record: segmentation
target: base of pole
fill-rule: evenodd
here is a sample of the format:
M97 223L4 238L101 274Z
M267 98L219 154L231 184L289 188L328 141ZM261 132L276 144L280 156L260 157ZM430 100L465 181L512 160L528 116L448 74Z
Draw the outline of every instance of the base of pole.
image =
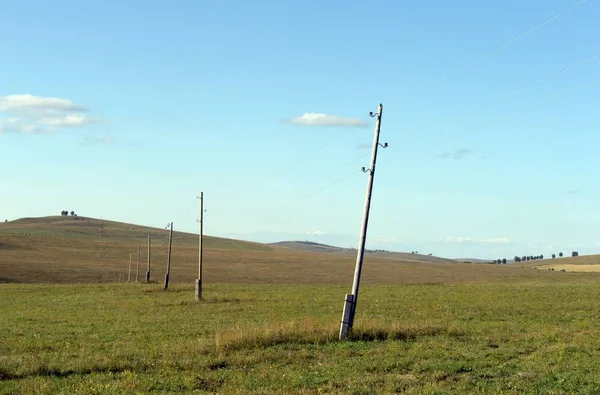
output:
M354 315L354 295L350 294L346 294L343 311L343 314L340 329L339 340L345 340L349 334L352 328Z
M200 301L202 298L202 280L200 279L196 279L195 284L195 299L196 301Z
M148 283L150 282L150 272L148 271L147 270L145 278L145 282Z
M164 286L164 290L167 290L168 288L169 278L169 274L167 274L169 273L165 274Z

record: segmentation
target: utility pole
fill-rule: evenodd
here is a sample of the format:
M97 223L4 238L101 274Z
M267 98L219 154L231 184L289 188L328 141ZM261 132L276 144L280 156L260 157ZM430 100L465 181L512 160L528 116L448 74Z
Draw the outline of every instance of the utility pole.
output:
M376 122L372 153L371 164L369 169L363 168L363 172L369 173L367 185L366 198L365 202L362 226L360 236L352 290L352 294L346 294L339 337L340 341L346 339L352 328L355 314L360 282L367 232L370 207L377 155L379 145L386 149L387 143L383 145L379 144L379 138L383 106L381 103L375 116L371 111L370 116L376 118Z
M199 198L200 200L200 208L199 231L199 275L195 285L195 297L196 301L202 300L202 285L203 263L203 215L204 211L203 206L203 193L202 191Z
M151 235L152 234L148 233L147 250L147 262L146 281L144 282L149 283L150 281L150 273L151 253Z
M140 254L140 245L138 242L137 258L136 275L135 282L138 283L139 281L139 272Z
M170 274L171 260L172 240L173 228L173 224L171 221L170 226L169 244L168 251L168 260L167 271L165 276L164 285L164 290L168 289L169 278Z
M130 282L131 278L131 269L132 259L132 255L130 252L129 257L129 262L128 275L127 279L128 278L127 282Z

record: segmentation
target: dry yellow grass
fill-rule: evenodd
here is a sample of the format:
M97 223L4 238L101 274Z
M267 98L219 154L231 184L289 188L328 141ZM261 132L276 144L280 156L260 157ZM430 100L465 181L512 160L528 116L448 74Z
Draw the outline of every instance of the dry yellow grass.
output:
M587 256L572 257L552 260L546 260L544 264L537 264L533 266L540 270L548 270L574 272L580 272L593 273L600 272L600 255L589 255Z
M0 224L0 276L15 281L30 283L42 282L63 283L92 282L115 282L128 270L129 254L134 254L132 280L135 276L137 244L142 243L140 270L140 279L144 278L146 267L146 232L153 232L151 279L162 283L166 271L167 255L166 231L142 227L135 225L104 221L104 239L100 233L101 220L49 217ZM207 283L346 284L351 285L355 261L353 256L302 251L247 242L209 237L205 237L204 278ZM367 255L363 272L363 284L433 284L487 281L507 279L527 281L533 278L561 275L550 271L534 270L532 265L446 264L390 259ZM175 283L193 283L197 276L198 262L197 235L176 233L173 245L171 281Z

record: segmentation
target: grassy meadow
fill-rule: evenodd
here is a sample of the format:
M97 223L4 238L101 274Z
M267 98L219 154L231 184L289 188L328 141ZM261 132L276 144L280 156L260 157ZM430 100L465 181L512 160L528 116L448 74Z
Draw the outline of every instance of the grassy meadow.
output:
M159 285L124 284L42 285L4 284L0 290L0 393L217 393L446 393L597 393L600 376L600 301L600 288L594 283L579 284L575 279L557 278L521 284L508 283L440 285L365 286L360 297L352 341L336 341L346 287L318 285L211 285L206 288L204 302L195 303L193 286L176 285L165 293Z
M97 237L94 221L55 218L0 225L0 276L10 283L0 283L0 394L147 393L315 393L373 394L388 393L430 394L439 393L599 393L600 383L600 273L566 272L547 270L550 264L593 266L599 257L583 257L509 265L435 263L366 256L354 330L349 341L337 341L344 296L351 288L354 258L215 238L206 238L204 300L194 301L194 280L197 275L197 240L192 235L176 234L173 253L173 282L167 292L162 289L166 252L158 239L152 255L158 261L153 269L154 284L119 283L115 282L147 230L122 223L103 224L109 243Z

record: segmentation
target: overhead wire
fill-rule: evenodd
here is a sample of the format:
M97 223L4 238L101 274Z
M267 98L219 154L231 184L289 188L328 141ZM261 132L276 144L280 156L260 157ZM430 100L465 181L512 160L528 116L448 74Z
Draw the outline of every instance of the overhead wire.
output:
M315 195L324 191L351 177L361 171L363 170L359 169L358 169L331 183L319 189L300 198L300 200L304 200Z
M343 169L352 164L370 155L370 153L366 153L357 158L354 159L342 165L335 168L327 173L321 175L311 180L311 183L315 182L327 177L332 174L338 171ZM304 188L301 186L292 190L292 192L296 192Z
M454 121L468 115L482 110L504 99L518 95L528 90L543 84L549 81L553 80L562 75L572 71L591 62L600 58L600 54L599 54L561 70L536 82L496 98L488 102L481 106L476 107L466 111L457 117L450 119L450 121ZM440 130L446 123L436 125L428 131ZM439 145L442 142L437 140L433 146Z
M253 184L249 187L243 189L239 192L244 192L252 189L263 183L277 179L287 174L291 170L300 164L311 158L318 153L330 145L344 136L354 127L349 126L345 127L343 131L334 137L330 139L316 149L312 151L308 154L301 158L293 162L278 173L271 177L266 180L262 180Z
M592 81L561 94L553 97L549 99L538 103L534 105L521 110L513 114L483 126L482 128L486 128L513 118L527 112L531 111L540 107L544 105L548 104L582 90L600 82L600 78ZM469 133L470 132L463 132L462 136Z
M516 117L524 113L531 111L565 97L587 88L600 82L600 78L592 81L561 94L540 102L532 106L525 108L505 117L484 125L478 127L469 131L463 132L455 137L466 135L470 133L484 129L506 121ZM444 140L445 141L449 141L451 138Z
M439 82L443 81L483 61L522 39L539 30L570 12L585 4L589 0L581 0L576 4L564 10L541 24L514 38L502 45L483 55L445 75L435 80ZM424 92L430 89L431 85L417 89L412 92L412 95Z

